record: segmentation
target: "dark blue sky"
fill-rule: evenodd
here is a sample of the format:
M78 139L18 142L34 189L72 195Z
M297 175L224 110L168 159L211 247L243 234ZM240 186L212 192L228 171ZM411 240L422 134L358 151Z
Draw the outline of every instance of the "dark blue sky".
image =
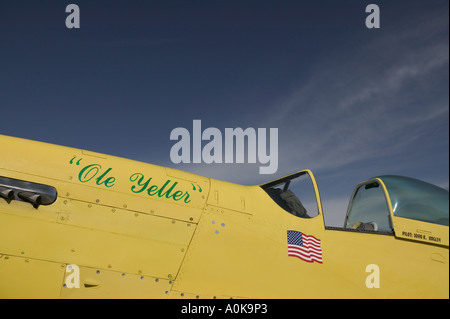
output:
M182 169L217 178L245 184L261 183L308 167L315 172L323 198L328 224L340 223L353 187L359 182L381 174L399 174L423 179L448 189L449 141L449 2L444 0L380 1L202 1L39 1L1 0L0 5L0 134L26 138L94 151ZM193 119L201 119L203 128L274 127L279 129L279 169L275 175L259 175L258 164L172 164L169 153L174 142L168 138L175 127L184 127L191 131ZM365 6L375 2L381 10L381 29L367 29ZM67 29L65 8L72 2L80 7L80 29Z

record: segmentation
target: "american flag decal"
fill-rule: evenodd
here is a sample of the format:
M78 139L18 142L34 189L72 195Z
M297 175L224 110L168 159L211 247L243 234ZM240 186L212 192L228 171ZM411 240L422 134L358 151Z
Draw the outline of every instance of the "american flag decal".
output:
M289 230L287 231L288 251L288 256L297 257L304 261L309 262L315 262L322 263L322 256L321 241L313 236L306 235L298 231Z

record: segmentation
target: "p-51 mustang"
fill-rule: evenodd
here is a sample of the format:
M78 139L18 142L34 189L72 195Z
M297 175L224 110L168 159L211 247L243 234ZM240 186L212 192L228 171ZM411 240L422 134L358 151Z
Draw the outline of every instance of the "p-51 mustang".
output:
M447 190L410 178L395 176L376 177L357 185L351 197L343 228L325 226L318 188L313 173L307 169L259 186L243 186L172 169L82 150L4 136L0 136L0 298L449 298L449 198Z

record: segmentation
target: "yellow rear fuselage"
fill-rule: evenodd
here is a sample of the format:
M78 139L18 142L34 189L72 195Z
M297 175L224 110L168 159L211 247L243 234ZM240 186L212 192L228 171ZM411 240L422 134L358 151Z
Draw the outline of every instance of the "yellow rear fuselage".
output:
M52 204L35 207L25 200L0 200L0 298L257 298L449 298L448 226L432 225L429 232L439 232L441 242L436 244L403 238L397 235L364 233L325 227L319 198L319 215L308 219L299 218L281 209L260 186L242 186L181 171L81 150L14 138L0 136L0 177L50 186L57 190L57 198ZM288 230L296 230L320 239L323 262L308 262L288 255L287 234ZM80 287L71 287L69 278L79 276Z

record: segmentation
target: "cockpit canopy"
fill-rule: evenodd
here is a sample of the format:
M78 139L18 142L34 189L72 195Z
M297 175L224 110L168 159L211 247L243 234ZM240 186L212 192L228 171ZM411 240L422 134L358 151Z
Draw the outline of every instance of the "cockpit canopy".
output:
M384 183L387 189L390 198L394 216L407 218L442 225L449 226L449 191L431 184L415 179L406 177L389 175L379 177Z
M348 210L345 223L344 228L350 229L365 230L383 232L393 232L393 224L391 216L391 208L394 217L399 217L433 224L449 226L449 191L436 186L413 178L389 175L374 178L360 184L356 187L351 199Z

